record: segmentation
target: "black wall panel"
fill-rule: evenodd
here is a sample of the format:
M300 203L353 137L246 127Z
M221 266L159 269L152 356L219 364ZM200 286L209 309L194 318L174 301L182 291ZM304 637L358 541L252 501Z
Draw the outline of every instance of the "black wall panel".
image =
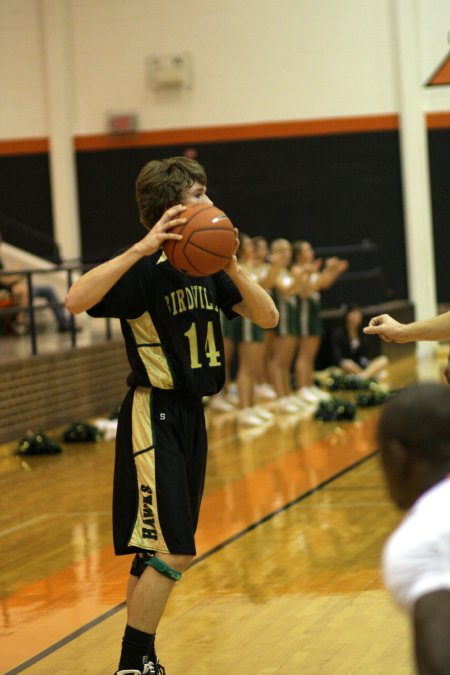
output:
M4 239L10 243L26 249L36 254L49 259L54 258L53 233L53 224L51 202L49 169L48 158L47 154L4 156L0 157L0 229L3 233Z
M227 211L238 227L252 235L262 234L269 239L280 236L292 239L307 238L316 246L356 244L367 238L378 244L384 283L391 298L407 298L407 286L398 140L398 132L377 132L329 136L200 144L196 147L199 160L205 165L209 176L209 193L216 203ZM119 248L130 244L143 234L134 200L134 181L142 165L151 159L184 153L185 145L77 153L77 160L84 259L94 261L107 257ZM50 259L55 255L52 244L53 231L48 158L47 154L0 156L0 228L8 241ZM439 302L450 302L450 265L446 259L450 241L450 129L429 131L429 142L438 296Z
M430 130L429 135L430 170L432 189L432 204L434 232L436 275L436 280L438 291L438 302L443 303L450 303L450 263L449 259L450 245L450 130Z
M199 161L206 167L209 179L209 193L217 205L226 210L237 226L252 235L261 234L270 239L281 236L291 239L308 239L316 246L355 244L367 238L379 244L380 261L390 297L407 298L407 289L398 136L397 131L329 136L201 144L196 146ZM77 157L84 256L86 260L101 260L118 248L130 244L144 232L139 224L134 199L134 181L141 167L149 160L184 153L185 146L164 147L79 153Z

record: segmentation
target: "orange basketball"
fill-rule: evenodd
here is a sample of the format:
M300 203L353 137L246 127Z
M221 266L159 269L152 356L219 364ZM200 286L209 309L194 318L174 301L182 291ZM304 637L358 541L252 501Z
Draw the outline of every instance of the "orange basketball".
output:
M183 235L183 240L167 240L164 245L164 251L169 262L178 270L191 276L205 276L213 274L221 269L227 264L234 252L236 243L235 239L234 226L224 212L212 205L198 203L187 205L186 210L179 216L187 218L187 222L179 226L172 228L171 232Z

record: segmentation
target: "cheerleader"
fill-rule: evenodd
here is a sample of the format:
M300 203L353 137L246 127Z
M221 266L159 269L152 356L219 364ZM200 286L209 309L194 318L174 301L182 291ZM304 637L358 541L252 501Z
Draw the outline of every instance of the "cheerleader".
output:
M276 337L274 341L272 358L269 365L272 384L279 398L277 405L277 411L289 414L298 413L305 409L298 397L294 397L291 382L291 367L298 345L299 332L298 301L298 294L303 291L303 287L305 282L303 269L294 273L290 269L292 258L292 245L288 240L279 238L273 241L270 248L272 259L278 259L279 271L274 284L273 293L274 300L279 312L279 321L276 331Z
M322 321L320 316L321 302L321 291L325 290L335 283L338 278L348 267L348 262L335 257L326 259L324 265L322 259L315 259L314 251L310 243L305 241L298 241L293 244L294 260L291 272L295 275L307 275L308 279L299 292L298 326L299 338L299 347L298 354L295 364L295 372L298 389L297 393L300 398L308 402L315 403L326 396L319 388L314 386L313 378L315 361L320 345L323 329Z

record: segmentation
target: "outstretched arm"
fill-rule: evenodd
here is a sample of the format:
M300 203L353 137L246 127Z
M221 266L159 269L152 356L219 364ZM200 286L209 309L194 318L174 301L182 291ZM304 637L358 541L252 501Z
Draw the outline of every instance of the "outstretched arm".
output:
M312 274L311 290L325 290L329 288L337 281L338 277L344 273L349 267L348 261L334 257L326 259L323 269L321 271L315 270L318 274Z
M450 311L430 319L418 321L407 324L400 323L387 314L380 315L371 319L368 326L363 329L365 334L374 335L378 335L387 342L392 341L401 343L424 340L432 341L450 339Z
M141 258L155 253L167 239L182 239L181 235L171 233L169 229L186 221L181 215L185 207L178 205L167 210L162 217L148 233L145 237L123 253L100 265L90 270L76 281L69 290L65 300L66 309L74 314L78 314L89 309L98 303L122 276Z

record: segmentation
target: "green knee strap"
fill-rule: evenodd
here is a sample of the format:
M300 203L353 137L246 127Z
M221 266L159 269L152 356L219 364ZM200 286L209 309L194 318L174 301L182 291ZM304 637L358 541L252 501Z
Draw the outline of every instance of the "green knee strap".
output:
M177 581L181 579L182 574L169 566L161 560L155 556L153 556L145 562L145 565L154 567L153 568L157 571L168 578L173 581Z

